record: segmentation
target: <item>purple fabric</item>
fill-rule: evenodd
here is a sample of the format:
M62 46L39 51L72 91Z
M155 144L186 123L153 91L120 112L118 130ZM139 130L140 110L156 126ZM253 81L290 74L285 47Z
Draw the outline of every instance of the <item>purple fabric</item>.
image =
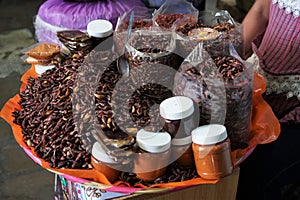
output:
M131 9L135 6L145 6L141 0L116 0L102 1L81 3L77 2L66 2L63 0L46 0L40 7L38 13L39 17L44 21L54 26L62 27L70 29L85 30L88 23L89 22L96 19L105 19L111 21L115 27L118 17Z
M99 0L63 0L66 2L90 2L97 1ZM102 0L100 0L100 1L101 1Z
M45 22L41 22L41 20L37 19L40 17L38 16L37 15L35 21L34 19L35 36L38 42L42 42L56 44L62 46L61 42L59 41L57 36L56 35L56 30L52 30L48 25L49 24Z

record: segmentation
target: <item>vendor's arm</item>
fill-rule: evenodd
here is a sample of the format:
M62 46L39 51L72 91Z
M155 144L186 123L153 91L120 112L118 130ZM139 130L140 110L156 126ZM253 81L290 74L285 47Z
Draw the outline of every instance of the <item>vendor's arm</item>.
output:
M251 51L252 53L251 45L252 41L260 34L264 32L267 26L269 17L270 0L256 0L252 7L247 14L242 23L244 28L243 32L244 42L244 52L245 58Z

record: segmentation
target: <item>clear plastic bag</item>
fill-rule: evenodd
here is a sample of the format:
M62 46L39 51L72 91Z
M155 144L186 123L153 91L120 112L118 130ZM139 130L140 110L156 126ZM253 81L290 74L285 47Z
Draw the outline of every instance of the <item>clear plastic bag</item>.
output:
M196 47L199 42L203 42L203 46L210 55L212 57L216 57L221 56L230 55L229 46L232 44L236 50L239 55L243 54L242 26L242 25L236 22L227 11L223 10L219 11L199 11L198 22L196 26L194 22L190 22L187 26L184 20L179 20L173 25L172 29L176 35L177 39L177 48L176 52L183 57L185 57ZM201 29L206 29L204 28L218 33L217 37L207 38L195 39L191 33L193 29L199 29L199 35L202 34Z
M185 60L176 74L174 84L174 94L187 96L191 98L199 105L200 119L200 125L216 123L219 124L225 124L231 143L232 150L246 147L251 137L250 130L250 126L252 99L253 77L252 67L248 64L242 61L238 56L233 46L230 46L230 55L213 58L211 56L206 50L203 43L199 43L196 47Z
M168 66L176 70L179 68L180 62L177 57L173 52L175 48L175 44L174 40L172 36L172 32L168 31L156 30L139 30L132 33L130 37L126 46L125 56L129 64L130 72L130 76L136 83L138 79L139 80L143 80L147 78L147 76L142 68L151 64L159 64L163 65Z
M204 124L213 123L220 123L224 122L225 118L220 116L221 111L222 111L221 107L223 104L225 94L224 89L225 87L216 65L213 60L203 47L201 42L193 51L184 61L181 65L175 77L174 84L174 94L186 96L191 98L199 105L200 117L200 125ZM218 90L213 88L221 88Z
M170 30L174 23L179 20L183 18L187 18L191 19L192 18L197 19L199 11L193 6L193 4L185 0L166 0L164 4L161 5L159 9L154 12L153 17L153 21L155 25L160 27L161 28L165 29Z
M230 55L230 45L232 44L236 51L240 56L242 55L243 47L242 30L242 26L232 18L229 12L225 10L219 11L203 11L199 13L199 22L200 26L207 26L211 27L221 33L220 37L216 40L210 41L205 45L205 49L214 57L219 56Z
M121 55L124 53L126 41L129 37L130 32L135 30L146 29L146 30L153 26L152 21L152 14L154 10L143 7L135 7L121 16L120 16L117 23L116 28L114 32L114 50L120 54ZM133 20L130 29L130 31L128 31L130 22L130 19L133 15Z

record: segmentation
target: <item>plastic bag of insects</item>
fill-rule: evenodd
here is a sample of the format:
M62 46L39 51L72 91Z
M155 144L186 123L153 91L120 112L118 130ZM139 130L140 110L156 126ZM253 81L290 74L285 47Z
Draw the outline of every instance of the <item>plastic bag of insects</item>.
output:
M200 125L214 123L221 124L225 124L229 137L231 140L232 150L246 148L251 137L250 132L250 126L252 99L253 77L252 67L247 63L243 62L238 56L233 46L230 47L230 55L212 57L206 50L203 43L199 43L191 53L185 60L179 69L175 77L174 86L174 91L175 95L182 95L187 96L195 100L199 104L200 118Z
M198 22L196 23L190 20L186 21L184 18L174 23L172 29L177 37L177 50L179 55L185 57L196 47L198 43L202 42L205 49L213 58L220 56L230 55L230 50L229 48L231 44L240 56L242 55L243 51L242 30L242 26L233 19L228 12L224 10L218 11L208 11L199 11Z
M126 43L131 33L135 30L146 29L148 29L153 26L152 21L152 14L154 10L144 7L134 7L134 8L124 14L118 18L118 20L114 34L114 50L120 54L124 53Z

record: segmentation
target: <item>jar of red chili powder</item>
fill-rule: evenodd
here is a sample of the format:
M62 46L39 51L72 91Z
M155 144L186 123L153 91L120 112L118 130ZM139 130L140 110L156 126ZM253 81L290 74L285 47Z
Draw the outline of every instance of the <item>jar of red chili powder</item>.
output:
M110 157L107 153L97 141L96 143L94 143L92 150L91 163L94 169L104 174L109 181L114 182L118 177L120 173L119 169L121 165L122 164L118 163Z
M172 148L172 160L176 161L178 163L183 166L192 167L194 166L194 160L192 148L192 137L190 136L186 136L188 137L180 138L176 138L172 139L171 150Z
M136 138L136 142L138 147L137 155L134 161L134 171L139 179L150 182L163 175L166 171L167 167L170 163L171 150L170 149L171 143L171 139L170 135L166 132L152 132L142 129L137 132Z
M194 159L198 175L205 179L218 179L226 176L232 173L233 169L233 164L231 154L230 141L227 135L227 132L225 126L217 124L208 124L210 125L205 125L197 128L192 131L192 140L193 142L192 147L194 155Z

